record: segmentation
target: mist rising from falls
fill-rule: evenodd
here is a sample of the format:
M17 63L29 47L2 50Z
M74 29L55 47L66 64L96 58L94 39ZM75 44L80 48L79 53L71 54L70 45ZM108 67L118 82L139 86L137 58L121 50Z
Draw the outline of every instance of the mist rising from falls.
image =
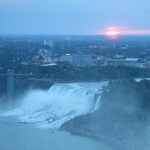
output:
M21 122L30 123L37 127L42 128L58 128L65 122L79 115L83 115L89 113L90 113L96 110L100 107L100 96L96 96L95 93L98 89L91 88L91 89L80 87L74 84L57 84L53 86L47 91L39 90L35 90L28 92L24 98L23 99L21 105L17 108L13 110L6 113L4 114L7 115L17 115L21 121Z

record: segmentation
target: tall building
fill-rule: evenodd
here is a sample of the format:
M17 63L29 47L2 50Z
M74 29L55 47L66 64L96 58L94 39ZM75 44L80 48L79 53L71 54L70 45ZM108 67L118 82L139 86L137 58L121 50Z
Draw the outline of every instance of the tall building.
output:
M71 43L70 45L70 38L66 38L63 42L62 40L61 46L64 47L70 47Z
M52 47L53 47L53 41L48 39L45 39L44 41L44 45L46 45Z

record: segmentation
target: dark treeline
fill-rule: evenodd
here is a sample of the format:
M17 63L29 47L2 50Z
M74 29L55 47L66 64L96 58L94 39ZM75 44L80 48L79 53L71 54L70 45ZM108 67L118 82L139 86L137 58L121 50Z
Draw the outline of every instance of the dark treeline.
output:
M58 62L56 66L50 66L46 67L33 65L22 65L15 68L14 68L16 73L31 73L31 72L36 75L35 76L36 78L40 78L59 79L66 81L74 80L81 81L87 81L92 80L99 81L103 79L114 79L132 77L149 77L150 75L150 70L148 69L134 68L122 66L115 67L111 66L102 67L98 66L84 66L86 67L73 66L73 65L69 63L64 61L65 62Z
M98 81L116 79L120 79L133 77L136 78L140 77L143 78L150 77L150 70L148 69L133 68L129 67L120 66L116 67L110 66L103 67L97 66L91 66L93 67L87 66L83 67L75 66L67 62L58 62L56 66L51 66L45 67L37 65L33 65L29 64L30 65L21 65L16 63L16 65L11 69L14 69L15 73L29 74L30 73L34 74L34 76L22 77L15 77L16 84L18 84L15 86L20 88L18 89L24 89L25 87L27 88L35 82L35 84L40 81L37 81L42 79L46 81L39 82L42 84L38 84L40 88L43 87L48 87L47 84L48 81L53 82L59 81L62 82L67 82L94 81ZM0 94L2 95L6 95L6 87L7 85L6 81L6 77L0 76ZM4 69L0 70L0 73L5 73L6 75L7 71L5 67ZM30 84L29 85L30 81L32 81L32 84ZM25 81L26 78L26 83ZM28 86L27 85L28 82Z

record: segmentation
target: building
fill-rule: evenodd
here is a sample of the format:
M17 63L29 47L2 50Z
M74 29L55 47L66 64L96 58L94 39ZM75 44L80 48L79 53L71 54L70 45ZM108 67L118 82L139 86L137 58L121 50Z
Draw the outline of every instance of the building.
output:
M107 65L111 65L116 67L119 66L124 66L126 62L126 60L124 59L107 59L106 62Z
M92 62L92 55L88 54L74 54L76 55L72 55L72 64L78 66L92 66L93 65Z
M43 67L54 66L58 65L56 64L58 63L52 63L50 64L44 64L40 65Z
M70 47L71 46L70 42L70 38L66 38L63 42L62 40L61 47Z
M140 61L140 58L127 58L124 60L134 62Z
M128 48L128 46L123 46L122 45L121 50L127 50Z
M64 55L63 54L61 60L64 61L66 61L72 63L72 55L68 54Z
M53 41L48 39L45 39L44 41L44 45L48 46L53 47Z
M101 66L105 66L108 65L117 67L118 66L125 66L132 67L145 68L146 67L146 63L141 59L137 58L133 58L119 59L108 59L104 58L106 59L101 59L97 60L97 65Z

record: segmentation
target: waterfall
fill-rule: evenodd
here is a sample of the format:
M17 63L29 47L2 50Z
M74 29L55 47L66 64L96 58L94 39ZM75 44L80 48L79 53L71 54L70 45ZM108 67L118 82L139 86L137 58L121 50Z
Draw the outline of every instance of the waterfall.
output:
M93 112L93 111L97 110L100 106L100 96L95 96L95 92L99 89L81 87L76 85L77 84L54 84L48 91L38 90L33 90L27 93L22 100L22 101L19 107L15 109L5 113L5 115L15 115L19 117L20 121L26 123L30 123L36 127L41 128L58 128L65 122L77 116L82 115Z

